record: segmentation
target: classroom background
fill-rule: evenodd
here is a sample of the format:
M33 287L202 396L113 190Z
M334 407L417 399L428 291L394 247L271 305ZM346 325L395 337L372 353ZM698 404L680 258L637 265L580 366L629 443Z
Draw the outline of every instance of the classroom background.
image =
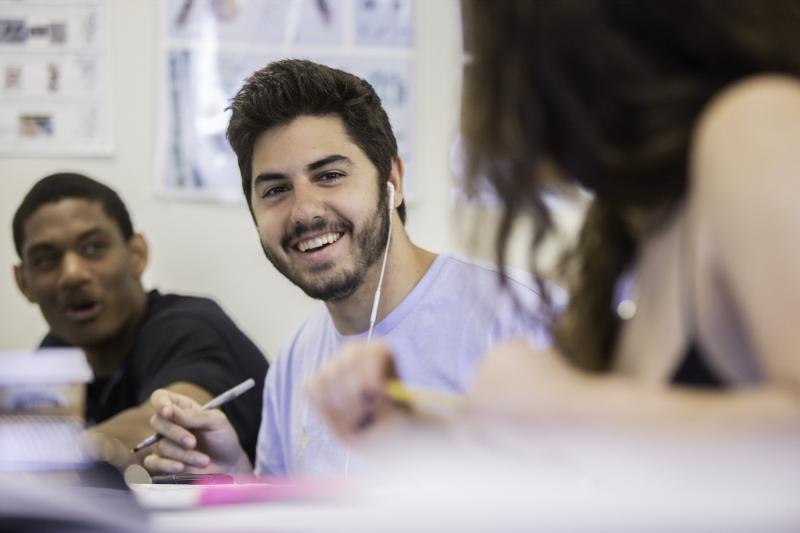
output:
M0 156L0 210L6 238L0 240L0 265L5 265L6 274L0 277L0 350L25 350L35 346L47 330L36 306L28 303L14 285L12 266L18 262L11 235L11 220L18 203L36 180L54 171L77 171L98 179L115 188L129 207L136 229L144 234L150 246L150 262L144 277L145 288L214 297L242 328L272 359L281 345L302 320L322 304L309 298L283 278L264 257L250 214L243 202L187 201L166 196L159 190L158 141L162 136L163 117L159 110L159 79L163 49L160 0L107 1L109 85L114 146L109 156L76 157ZM436 252L453 252L493 261L493 237L497 214L491 204L466 203L459 192L456 142L460 109L461 71L465 58L462 48L459 0L414 1L413 6L414 33L412 54L413 132L410 151L413 156L413 193L408 202L408 232L415 243ZM515 232L509 256L512 266L526 267L529 229L523 225ZM580 220L580 209L564 208L558 218L567 239Z

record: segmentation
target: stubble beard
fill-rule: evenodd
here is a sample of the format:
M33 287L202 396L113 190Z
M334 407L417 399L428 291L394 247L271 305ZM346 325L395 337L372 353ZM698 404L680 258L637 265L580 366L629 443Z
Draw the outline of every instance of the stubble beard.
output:
M298 228L292 238L300 237L303 233L317 232L330 228L340 232L342 228L349 228L353 242L353 265L351 269L329 274L325 272L335 267L332 262L320 266L317 272L301 273L261 241L261 245L266 257L278 271L312 298L328 302L340 301L352 295L363 283L369 270L380 258L388 240L389 219L387 199L381 194L376 211L370 216L363 229L357 234L353 233L353 224L342 220L321 220L313 224Z

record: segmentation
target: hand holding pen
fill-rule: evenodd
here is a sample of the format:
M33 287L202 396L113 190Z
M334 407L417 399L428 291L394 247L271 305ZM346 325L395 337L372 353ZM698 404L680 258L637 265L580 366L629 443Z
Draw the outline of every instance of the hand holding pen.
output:
M412 415L419 417L443 419L453 416L461 406L462 398L452 393L428 388L424 389L409 387L399 381L390 347L381 340L366 342L353 342L346 345L311 378L305 388L312 405L338 437L348 444L355 444L368 428L392 421L396 424Z
M254 379L250 378L234 387L222 393L209 401L200 408L200 411L204 411L217 408L234 399L253 387L255 384ZM162 434L156 433L137 444L132 450L132 453L135 453L142 449L155 443L162 438Z
M221 395L202 406L189 397L162 389L155 391L151 396L151 402L157 413L151 418L151 425L159 437L153 449L154 453L144 459L144 466L152 472L183 473L225 473L252 472L250 461L240 444L236 432L222 411L214 409L248 389L245 382Z

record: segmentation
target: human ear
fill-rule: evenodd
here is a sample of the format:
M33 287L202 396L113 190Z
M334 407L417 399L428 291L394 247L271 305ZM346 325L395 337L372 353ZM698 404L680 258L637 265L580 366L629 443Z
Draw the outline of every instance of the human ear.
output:
M147 243L142 235L136 232L130 239L127 244L131 259L131 273L134 278L140 279L147 265L149 255L149 251Z
M394 205L391 206L392 210L398 207L404 202L404 182L403 178L404 174L404 168L402 160L399 156L396 156L392 159L388 182L392 184L394 188Z
M30 293L27 281L25 278L24 267L20 264L13 267L15 280L18 288L28 301L32 303L35 303Z

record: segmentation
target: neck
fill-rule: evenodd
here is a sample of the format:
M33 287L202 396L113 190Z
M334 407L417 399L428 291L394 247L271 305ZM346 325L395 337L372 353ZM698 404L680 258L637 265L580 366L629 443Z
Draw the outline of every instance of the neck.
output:
M85 353L89 364L96 378L106 378L111 376L121 367L130 351L133 347L139 326L146 312L147 300L147 292L141 291L133 301L133 311L118 333L111 338L97 345L81 347Z
M398 218L393 225L393 233L384 278L381 298L376 319L376 324L390 313L413 289L434 261L435 254L414 245L409 239ZM380 274L382 257L369 269L363 283L352 295L342 300L334 302L325 302L337 331L343 335L355 335L368 331L374 296Z

